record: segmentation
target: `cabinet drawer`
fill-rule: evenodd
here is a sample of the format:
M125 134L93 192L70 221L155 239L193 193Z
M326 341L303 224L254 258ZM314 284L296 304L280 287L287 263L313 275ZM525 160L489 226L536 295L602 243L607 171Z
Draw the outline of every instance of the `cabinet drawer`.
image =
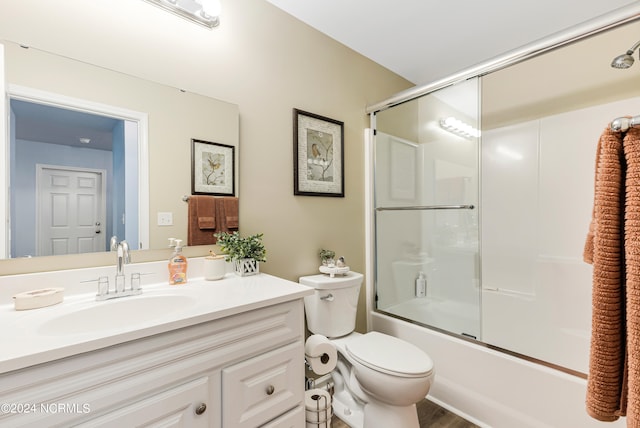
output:
M299 405L298 407L275 419L260 427L261 428L297 428L305 426L305 409Z
M304 354L302 342L297 342L255 357L222 370L222 379L223 427L246 428L259 426L273 419L300 404L304 395L304 384L301 380L304 372Z
M80 428L119 428L125 426L137 426L171 428L187 427L196 428L205 428L209 426L210 415L218 411L209 395L209 379L205 377L178 386L122 408L112 411L107 414L76 426Z

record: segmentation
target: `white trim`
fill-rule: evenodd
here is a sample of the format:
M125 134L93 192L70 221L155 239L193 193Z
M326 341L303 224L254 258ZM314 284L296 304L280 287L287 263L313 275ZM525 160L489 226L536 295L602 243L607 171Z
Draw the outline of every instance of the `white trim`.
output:
M9 257L10 239L9 230L9 172L8 168L4 167L0 175L0 259L4 259ZM9 144L8 146L9 137L8 132L9 128L7 124L9 120L8 97L5 95L0 103L0 166L7 166L9 162ZM5 88L4 45L0 43L0 94L6 94Z
M139 249L149 249L150 224L149 213L149 167L148 144L148 114L140 112L72 97L13 84L7 84L6 89L6 98L3 106L9 113L8 103L10 99L26 101L73 110L92 113L138 123L138 180L139 192L138 213ZM3 149L0 155L0 165L5 166L3 175L0 179L0 209L3 201L5 206L0 212L0 240L3 244L4 254L0 250L0 258L8 257L7 237L9 232L8 223L9 219L8 210L9 191L8 186L8 167L9 162L8 153L8 129L4 121L0 121L0 130L5 139L0 145ZM0 90L4 85L4 78L0 80ZM2 76L3 68L0 72L0 79ZM3 110L0 106L0 114Z
M375 235L374 227L375 223L374 218L375 213L374 198L374 182L373 141L372 128L365 128L364 133L364 170L365 178L364 176L365 229L365 265L366 317L367 331L372 330L372 314L375 309L375 278L374 261L375 243L372 239ZM372 121L376 119L372 114Z

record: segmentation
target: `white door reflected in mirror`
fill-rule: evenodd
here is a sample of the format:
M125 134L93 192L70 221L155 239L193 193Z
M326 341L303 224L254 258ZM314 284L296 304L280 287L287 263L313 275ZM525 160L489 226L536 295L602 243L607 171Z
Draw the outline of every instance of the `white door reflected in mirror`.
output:
M132 243L132 249L148 249L148 217L142 213L148 212L148 183L146 139L147 114L9 84L8 90L11 119L9 126L9 157L8 166L10 212L8 220L0 223L9 229L11 238L5 257L23 257L74 254L109 251L105 237L114 236Z
M103 228L106 220L105 170L86 170L37 164L36 205L37 226L36 230L37 256L58 255L105 251L106 240ZM19 244L27 240L14 243ZM16 224L18 219L11 224Z

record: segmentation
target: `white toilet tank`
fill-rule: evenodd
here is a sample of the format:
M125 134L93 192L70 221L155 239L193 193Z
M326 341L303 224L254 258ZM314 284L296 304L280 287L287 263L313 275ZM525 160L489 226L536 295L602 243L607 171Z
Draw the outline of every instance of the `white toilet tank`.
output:
M315 293L304 298L307 326L310 332L323 335L330 338L343 336L352 332L355 328L358 299L363 278L362 274L355 272L349 272L344 275L337 275L332 278L328 275L321 274L303 277L299 278L300 283L315 289Z

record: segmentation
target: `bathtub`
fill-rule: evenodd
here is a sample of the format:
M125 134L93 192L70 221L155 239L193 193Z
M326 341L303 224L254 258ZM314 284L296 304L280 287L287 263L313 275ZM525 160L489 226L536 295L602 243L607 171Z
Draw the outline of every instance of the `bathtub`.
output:
M586 379L492 349L486 346L449 335L371 310L369 315L370 329L392 335L415 344L428 353L434 362L436 377L427 398L482 427L505 428L602 428L603 423L589 417L585 411ZM624 418L605 426L619 428L626 427L626 422Z

